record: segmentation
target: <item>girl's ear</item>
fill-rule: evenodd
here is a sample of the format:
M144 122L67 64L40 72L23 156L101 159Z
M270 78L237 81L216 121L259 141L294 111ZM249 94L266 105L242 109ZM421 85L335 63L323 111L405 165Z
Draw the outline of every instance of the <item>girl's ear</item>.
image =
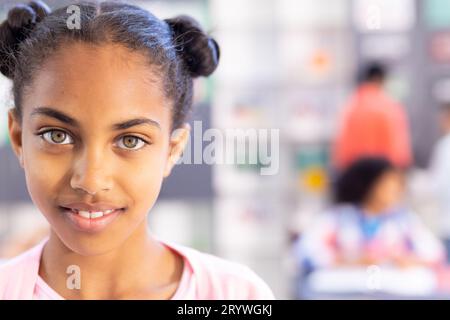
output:
M22 129L20 121L17 117L14 111L14 109L10 109L8 113L8 121L9 135L12 147L14 152L18 158L20 164L23 169L24 166L23 160L22 137Z
M169 144L169 152L164 173L164 178L169 176L174 166L182 154L185 148L188 141L189 141L190 129L191 129L190 125L186 123L182 127L177 129L172 132Z

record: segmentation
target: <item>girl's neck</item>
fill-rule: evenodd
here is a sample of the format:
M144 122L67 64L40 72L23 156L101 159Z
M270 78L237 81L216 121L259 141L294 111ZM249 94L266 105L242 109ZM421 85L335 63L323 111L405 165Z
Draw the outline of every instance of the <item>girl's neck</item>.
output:
M149 235L145 221L121 246L105 254L96 256L84 256L76 253L66 247L56 234L52 232L50 238L43 251L39 272L40 276L63 297L70 299L98 299L155 298L164 299L168 298L176 291L183 267L182 258ZM81 288L69 288L67 284L68 277L73 277L76 273L67 273L68 266L76 266L79 271Z

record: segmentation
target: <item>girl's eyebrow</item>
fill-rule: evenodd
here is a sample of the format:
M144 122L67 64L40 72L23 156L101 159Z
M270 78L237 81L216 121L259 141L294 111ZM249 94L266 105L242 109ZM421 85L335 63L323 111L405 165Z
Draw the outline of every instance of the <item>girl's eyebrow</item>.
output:
M156 121L148 118L138 118L134 119L128 120L127 121L112 125L113 130L122 130L127 129L131 127L144 124L148 124L156 127L160 129L162 129L161 128L160 124Z
M75 127L78 127L79 125L78 121L71 117L55 109L47 107L37 107L32 111L30 116L43 115L49 117L54 118L62 122Z
M39 107L32 110L31 116L40 115L48 116L49 117L54 118L62 122L74 127L80 127L79 122L75 119L58 110L48 107ZM161 129L160 124L156 121L149 118L136 118L112 125L112 130L124 130L137 125L148 124L156 127Z

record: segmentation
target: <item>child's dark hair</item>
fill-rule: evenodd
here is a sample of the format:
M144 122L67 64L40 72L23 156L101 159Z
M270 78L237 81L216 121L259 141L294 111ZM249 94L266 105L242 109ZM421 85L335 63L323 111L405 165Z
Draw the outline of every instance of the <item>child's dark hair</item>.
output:
M450 114L450 101L446 101L440 104L440 111L441 113Z
M210 75L217 67L220 55L219 46L215 40L204 33L196 21L188 16L179 16L171 19L161 20L142 8L128 4L114 1L96 2L82 2L74 4L80 9L80 28L69 28L67 22L72 13L68 12L68 6L52 11L43 1L32 1L28 4L20 4L13 7L8 13L7 20L0 25L0 72L12 80L16 116L22 119L22 97L25 89L45 59L63 45L72 41L86 42L92 44L115 43L148 56L148 62L161 78L165 95L173 100L173 117L172 128L178 128L183 124L192 106L193 78Z
M386 66L379 62L375 61L373 61L364 66L362 70L361 71L360 78L360 82L384 81L387 75L387 70Z
M389 161L384 158L378 157L365 157L357 160L351 164L348 168L343 171L337 179L334 188L334 202L338 204L350 204L361 205L366 201L375 184L383 174L391 170L395 170L395 168Z

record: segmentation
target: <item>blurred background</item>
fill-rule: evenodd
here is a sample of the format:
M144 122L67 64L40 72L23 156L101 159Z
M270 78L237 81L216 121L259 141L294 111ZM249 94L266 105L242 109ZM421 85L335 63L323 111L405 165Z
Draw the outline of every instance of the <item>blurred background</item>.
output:
M450 210L446 210L447 188L445 163L450 162L445 142L450 98L450 0L197 0L167 1L127 1L144 7L162 19L185 13L195 17L218 42L221 48L220 66L211 78L197 80L193 120L202 120L203 129L252 128L279 129L279 170L275 175L261 176L260 165L178 165L164 184L160 198L150 215L150 229L162 238L188 245L249 266L267 282L277 297L282 299L410 297L446 297L450 294L449 276L445 255L447 233L442 227L450 218ZM46 222L30 200L22 171L9 145L7 133L7 110L13 105L9 81L0 75L0 258L8 258L24 250L46 234ZM359 156L381 156L392 162L380 167L369 161L362 173L378 168L371 179L353 178L367 183L355 189L368 191L360 202L343 201L359 213L349 213L349 206L344 207L343 219L337 218L343 203L336 203L336 181ZM376 252L393 251L396 244L406 242L408 261L407 266L381 253L366 260L365 252L371 252L374 236ZM383 196L375 196L375 189L392 195L390 181L402 189L383 207ZM376 217L379 211L383 219L369 222L370 232L366 233L367 221L355 222L350 217ZM3 21L10 7L19 2L1 0L0 17ZM401 220L389 220L394 210L407 212L415 217ZM46 0L53 9L71 2ZM394 173L402 178L389 180L387 173ZM327 258L314 256L329 250ZM443 183L438 185L433 177L442 177ZM349 250L354 250L351 258L344 258ZM393 140L391 150L384 149ZM375 146L366 148L371 140ZM359 153L358 143L364 145ZM364 259L354 258L364 254Z

